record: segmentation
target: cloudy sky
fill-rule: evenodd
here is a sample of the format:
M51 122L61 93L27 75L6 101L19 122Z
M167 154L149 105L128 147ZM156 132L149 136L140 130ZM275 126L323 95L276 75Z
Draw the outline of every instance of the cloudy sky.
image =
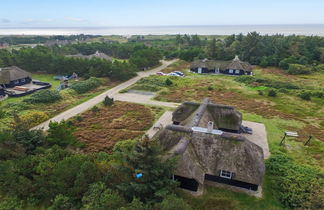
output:
M324 24L324 0L199 0L113 0L2 0L0 3L0 27L4 28L9 27L76 27L85 26L89 27L112 26L149 26L172 25L229 25L252 24Z

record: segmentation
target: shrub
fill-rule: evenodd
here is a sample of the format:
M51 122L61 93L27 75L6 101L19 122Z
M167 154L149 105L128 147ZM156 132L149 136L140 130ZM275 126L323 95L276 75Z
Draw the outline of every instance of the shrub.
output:
M311 99L311 93L309 92L303 92L305 91L301 92L301 93L297 95L302 99L308 101L312 100Z
M277 192L276 194L281 202L287 207L293 209L297 208L304 209L321 209L318 205L322 205L323 209L323 204L318 204L316 200L321 195L316 192L323 188L320 186L324 183L320 181L319 172L315 169L310 167L297 164L284 153L275 153L268 159L266 163L267 171L271 176L271 183L274 188Z
M264 95L262 90L258 90L258 94L262 96L263 95Z
M270 89L268 93L268 96L272 97L276 97L277 96L277 92L275 90L271 89Z
M96 106L93 106L91 109L92 112L98 112L99 110L100 109Z
M31 128L49 119L49 117L45 112L39 111L31 111L25 114L24 114L20 117L22 122L29 126L29 128Z
M22 210L23 208L23 201L19 200L20 199L13 197L9 197L11 198L2 198L0 202L0 210L9 210L7 209L14 210Z
M310 74L311 72L311 68L307 66L299 64L289 64L288 73L289 74L295 75L300 74Z
M324 71L324 64L320 64L316 66L313 68L317 71Z
M112 98L110 98L107 96L105 97L103 102L104 106L112 106L114 103L114 99Z
M208 86L208 90L211 91L215 89L211 86Z
M28 98L23 101L25 102L34 104L37 103L52 103L61 99L61 97L58 91L54 90L40 90L32 95Z
M165 81L166 86L170 86L174 84L173 83L168 77Z
M92 77L86 80L75 83L73 85L72 84L70 88L74 90L78 93L81 94L87 92L96 88L100 86L101 85L101 81L99 79Z
M65 121L61 121L63 122L50 122L49 127L47 138L47 142L51 145L58 145L64 147L70 145L74 145L78 142L73 134L73 132L74 130L71 125L70 125Z

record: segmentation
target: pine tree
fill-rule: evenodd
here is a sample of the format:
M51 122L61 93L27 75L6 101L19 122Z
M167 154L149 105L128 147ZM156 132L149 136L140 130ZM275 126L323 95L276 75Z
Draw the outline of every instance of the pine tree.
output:
M160 201L164 197L170 193L176 186L176 182L171 179L175 165L174 159L164 159L162 150L158 144L145 138L134 146L133 150L130 152L125 152L122 167L121 169L123 173L128 174L129 178L128 180L118 186L118 189L123 193L125 197L131 200L135 197L145 202L152 201Z

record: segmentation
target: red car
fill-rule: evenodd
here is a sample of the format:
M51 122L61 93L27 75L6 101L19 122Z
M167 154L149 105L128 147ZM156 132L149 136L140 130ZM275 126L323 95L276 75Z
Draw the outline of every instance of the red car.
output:
M157 72L156 75L165 76L166 74L162 72Z

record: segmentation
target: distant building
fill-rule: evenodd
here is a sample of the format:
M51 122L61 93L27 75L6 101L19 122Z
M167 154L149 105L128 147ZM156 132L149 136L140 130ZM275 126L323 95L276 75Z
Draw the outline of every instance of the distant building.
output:
M56 45L61 47L62 46L70 44L72 42L69 40L49 40L45 42L44 45L49 47L54 46Z
M237 55L232 61L224 61L210 60L206 59L194 61L191 65L190 68L191 71L197 73L210 73L217 74L238 75L252 75L252 67L249 63L241 61L238 57Z
M6 48L10 46L7 42L0 42L0 48Z
M202 103L186 102L177 108L173 114L173 125L166 126L156 137L160 142L164 150L171 156L177 156L177 166L173 177L180 182L180 187L192 191L200 191L197 189L202 189L204 184L220 183L256 191L261 184L265 173L264 154L262 148L250 140L244 135L240 133L242 122L242 114L233 107L211 103L207 98Z
M0 86L4 87L5 88L13 88L13 87L22 85L30 83L32 80L32 78L31 73L30 73L15 66L12 66L10 67L1 68L0 71Z
M67 57L74 57L88 59L97 58L104 59L111 62L113 61L113 58L109 56L104 53L102 53L98 51L96 51L96 53L89 55L78 54L74 55L67 55Z

